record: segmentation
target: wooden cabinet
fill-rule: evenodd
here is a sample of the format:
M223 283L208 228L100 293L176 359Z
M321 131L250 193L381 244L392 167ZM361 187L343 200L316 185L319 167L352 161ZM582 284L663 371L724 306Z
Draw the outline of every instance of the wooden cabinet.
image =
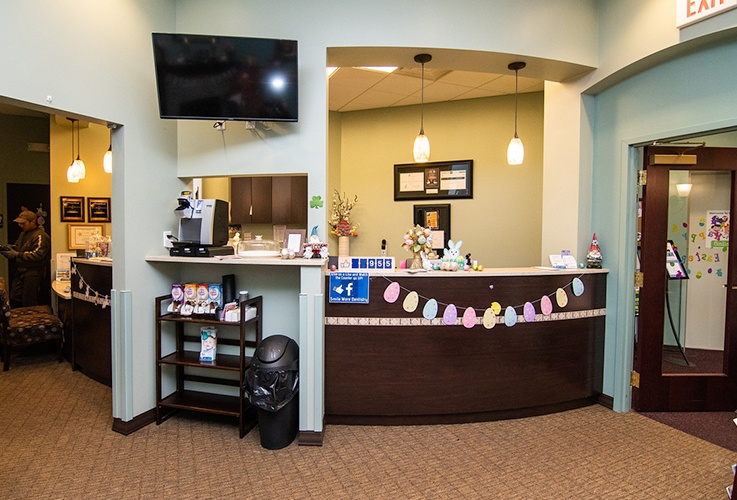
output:
M272 177L235 177L231 179L231 213L230 221L234 224L258 223L267 224L284 224L305 225L307 221L307 176L274 176Z
M256 409L251 406L244 391L245 373L253 357L246 355L246 348L254 349L262 339L262 297L255 297L242 302L240 321L235 323L197 317L182 316L165 312L172 298L168 295L156 297L156 346L157 350L156 423L160 424L179 410L189 410L238 417L239 433L241 438L256 425ZM214 362L200 362L199 357L200 338L198 329L202 326L214 326L218 328L218 352ZM174 367L175 387L173 392L165 396L162 377L167 366ZM204 392L201 387L206 386L237 387L237 396L220 394L227 391ZM255 308L255 317L247 319L247 312L248 307ZM164 345L170 345L173 339L174 349L166 349ZM232 346L227 354L224 346ZM175 337L167 342L167 335Z

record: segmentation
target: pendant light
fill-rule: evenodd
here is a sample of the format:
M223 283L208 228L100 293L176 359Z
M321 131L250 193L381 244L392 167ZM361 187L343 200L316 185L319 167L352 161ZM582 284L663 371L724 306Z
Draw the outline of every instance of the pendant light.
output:
M415 139L413 151L415 162L419 163L428 162L430 155L430 147L429 140L424 132L424 64L432 60L432 56L428 54L419 54L414 57L414 60L422 65L421 109L421 124L419 133Z
M84 163L80 158L80 125L78 120L77 123L77 157L74 163L77 172L77 176L79 180L84 179L86 174L86 169Z
M526 67L526 62L514 62L508 65L508 69L515 71L515 116L514 135L509 144L507 153L508 165L519 165L523 163L524 157L524 147L522 141L518 136L517 129L518 105L518 71Z
M104 172L108 173L112 173L113 164L111 138L110 140L110 144L108 149L105 153L103 159L103 166Z
M71 140L72 146L72 161L69 166L67 170L67 181L70 183L78 183L79 179L77 175L77 171L75 166L74 155L74 121L76 121L72 119L68 119L72 122L72 135L71 133L72 142Z

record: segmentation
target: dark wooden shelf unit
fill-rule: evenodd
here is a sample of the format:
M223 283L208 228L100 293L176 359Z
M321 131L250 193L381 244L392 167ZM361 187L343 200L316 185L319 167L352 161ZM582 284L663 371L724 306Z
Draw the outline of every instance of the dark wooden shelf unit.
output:
M256 411L249 403L244 390L245 373L250 364L252 358L244 353L246 348L255 348L262 339L262 297L255 297L242 302L240 321L236 322L219 321L204 317L183 317L165 311L172 298L168 295L156 297L156 337L157 353L156 420L158 425L180 410L197 411L228 416L237 417L239 422L239 434L242 439L256 424ZM186 324L199 326L210 325L218 327L218 346L237 346L239 355L218 353L214 362L199 362L199 350L185 350L185 342L199 343L199 337L187 331ZM186 382L197 382L238 388L238 396L224 395L192 390L184 387ZM171 394L162 395L162 366L175 366L176 388ZM163 353L162 340L163 335L174 335L175 346L173 352ZM220 334L227 329L238 329L238 339L221 337ZM246 307L256 307L256 314L254 318L246 320ZM213 376L192 373L188 368L202 369ZM228 373L237 373L237 378L223 378L216 375ZM167 324L173 324L174 328L163 328Z

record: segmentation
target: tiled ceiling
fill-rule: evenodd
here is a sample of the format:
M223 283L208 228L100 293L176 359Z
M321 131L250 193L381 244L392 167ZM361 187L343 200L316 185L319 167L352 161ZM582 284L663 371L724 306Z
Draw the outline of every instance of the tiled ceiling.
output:
M340 67L329 77L329 110L342 112L421 104L422 70L420 65L410 68L399 68L391 73L387 73L356 67ZM515 94L515 74L486 73L458 70L440 70L425 67L424 103L441 102ZM543 80L519 76L519 93L541 91L545 88Z

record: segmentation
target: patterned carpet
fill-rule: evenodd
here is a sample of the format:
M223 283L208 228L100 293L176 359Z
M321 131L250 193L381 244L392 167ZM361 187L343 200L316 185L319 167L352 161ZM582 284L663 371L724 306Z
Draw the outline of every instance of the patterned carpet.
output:
M613 499L726 499L725 487L733 482L729 466L737 460L737 454L636 413L619 414L597 405L540 417L475 424L397 427L328 426L323 447L291 446L274 452L260 447L258 427L241 440L232 421L184 414L126 436L111 431L111 390L55 361L51 355L15 359L9 372L0 372L0 497L5 499L170 498L321 498L372 499L376 498Z

